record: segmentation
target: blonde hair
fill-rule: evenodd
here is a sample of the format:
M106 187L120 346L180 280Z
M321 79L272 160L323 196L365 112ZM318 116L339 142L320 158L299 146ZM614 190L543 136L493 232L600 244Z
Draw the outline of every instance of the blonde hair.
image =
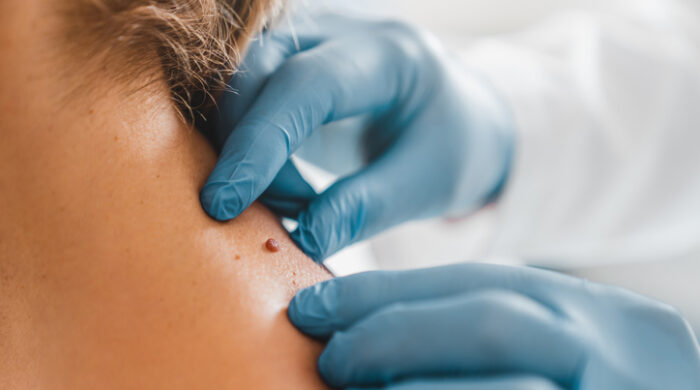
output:
M97 52L110 59L115 50L122 52L130 72L159 69L169 86L173 97L187 119L192 120L193 110L212 102L214 91L223 87L230 76L235 72L250 39L262 30L279 9L279 0L72 0L73 6L68 8L69 18L69 41L89 56L94 56Z

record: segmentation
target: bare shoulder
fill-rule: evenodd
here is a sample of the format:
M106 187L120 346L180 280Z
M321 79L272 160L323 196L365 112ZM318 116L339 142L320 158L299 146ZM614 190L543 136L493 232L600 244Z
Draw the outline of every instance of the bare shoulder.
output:
M7 352L0 359L0 388L215 388L306 389L323 388L316 375L315 362L321 346L299 334L288 322L284 311L293 291L329 276L295 248L274 216L257 204L229 224L210 220L199 207L198 192L215 160L213 151L195 131L169 121L172 117L152 118L154 131L140 123L132 126L125 116L126 126L97 129L37 141L33 147L37 154L16 173L6 165L0 179L16 186L1 195L6 206L0 228L0 272L4 278L0 292L0 308L4 325L0 325L0 343ZM278 241L281 249L275 253L264 248L269 237Z

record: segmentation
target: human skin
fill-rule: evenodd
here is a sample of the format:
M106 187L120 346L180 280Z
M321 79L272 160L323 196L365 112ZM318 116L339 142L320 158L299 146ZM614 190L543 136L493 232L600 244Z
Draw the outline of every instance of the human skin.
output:
M119 62L70 64L54 55L57 49L52 37L56 27L39 1L0 3L0 389L196 389L325 389L314 368L321 345L297 332L286 318L285 309L294 292L330 276L291 244L275 216L257 204L229 224L208 219L198 202L198 193L215 162L215 153L203 138L179 118L163 82L156 81L146 88L135 89L143 80L124 81L108 76L120 71ZM268 238L277 239L281 249L273 254L264 247Z

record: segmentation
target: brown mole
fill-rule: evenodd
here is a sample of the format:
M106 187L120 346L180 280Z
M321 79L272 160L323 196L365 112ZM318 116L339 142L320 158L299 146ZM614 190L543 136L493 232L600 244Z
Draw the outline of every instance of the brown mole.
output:
M280 250L280 246L279 242L272 238L269 238L265 243L265 247L268 251L273 252L277 252Z

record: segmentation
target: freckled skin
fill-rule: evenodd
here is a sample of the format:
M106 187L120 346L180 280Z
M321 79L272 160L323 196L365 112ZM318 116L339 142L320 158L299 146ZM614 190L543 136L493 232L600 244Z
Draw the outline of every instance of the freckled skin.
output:
M314 367L321 346L297 332L286 319L285 309L295 290L330 277L319 267L301 253L289 239L276 217L257 203L229 224L216 222L206 216L198 203L198 191L214 161L214 155L197 133L179 128L169 142L149 144L141 137L150 130L127 131L121 137L126 147L100 146L109 133L92 136L90 142L79 142L80 134L64 129L61 140L39 139L35 151L42 161L3 161L3 186L12 181L12 189L0 195L0 203L8 206L0 227L5 244L0 259L9 276L0 289L0 306L9 320L0 325L0 388L30 388L34 386L2 386L3 377L25 384L35 380L51 389L134 388L323 389ZM272 257L259 243L272 235L279 238Z
M164 85L128 93L119 85L97 78L89 88L93 95L61 100L75 82L55 77L62 64L48 61L44 42L35 42L32 18L9 11L34 2L11 2L0 16L0 241L0 389L325 389L315 370L321 345L297 332L286 317L285 308L296 290L330 277L327 273L296 249L277 219L257 203L233 221L221 224L207 217L200 207L198 194L217 156L201 136L178 119ZM271 257L260 244L272 236L279 241L279 253ZM89 74L87 68L71 75ZM41 14L36 20L49 20Z

